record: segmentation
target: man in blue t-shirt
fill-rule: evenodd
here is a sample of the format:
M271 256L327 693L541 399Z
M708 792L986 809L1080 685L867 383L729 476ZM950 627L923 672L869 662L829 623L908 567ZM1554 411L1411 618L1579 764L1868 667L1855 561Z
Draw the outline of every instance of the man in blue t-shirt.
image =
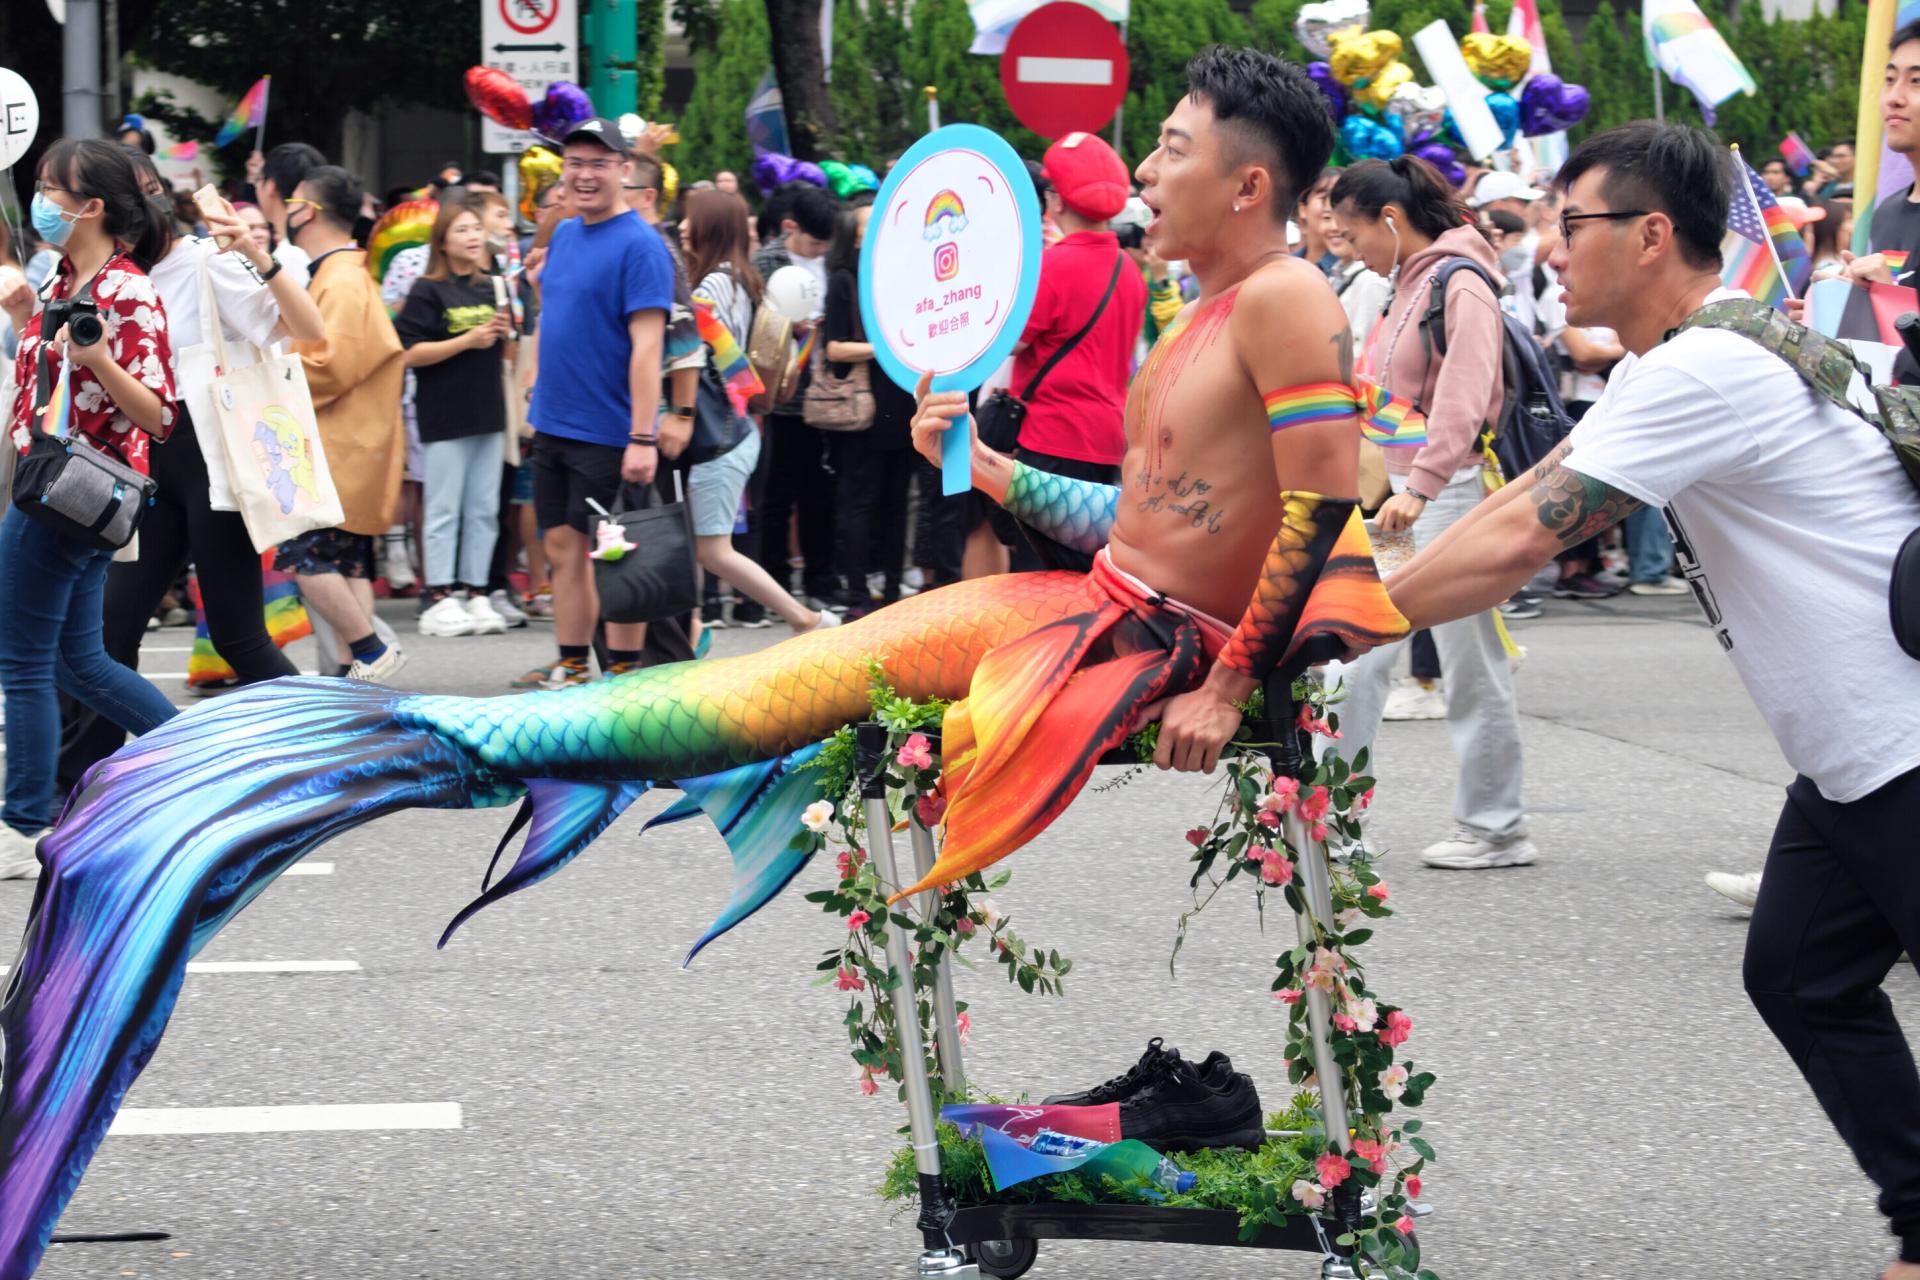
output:
M550 242L541 279L538 376L529 414L535 429L533 463L534 507L552 569L554 622L559 657L546 683L551 689L588 681L588 655L599 612L587 554L595 519L589 500L611 510L621 483L650 484L658 467L657 430L664 328L673 300L673 262L659 235L624 204L622 187L630 164L628 144L613 120L587 119L565 136L562 179L580 216L561 223ZM638 666L645 625L607 624L608 675Z

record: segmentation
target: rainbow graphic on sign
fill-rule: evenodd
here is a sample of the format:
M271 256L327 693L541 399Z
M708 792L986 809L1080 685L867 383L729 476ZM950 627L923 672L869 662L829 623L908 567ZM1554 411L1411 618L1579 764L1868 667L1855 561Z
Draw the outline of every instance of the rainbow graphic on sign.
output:
M943 235L951 234L956 235L967 227L968 220L963 203L956 193L950 189L938 192L929 203L925 217L924 237L929 241L937 240Z

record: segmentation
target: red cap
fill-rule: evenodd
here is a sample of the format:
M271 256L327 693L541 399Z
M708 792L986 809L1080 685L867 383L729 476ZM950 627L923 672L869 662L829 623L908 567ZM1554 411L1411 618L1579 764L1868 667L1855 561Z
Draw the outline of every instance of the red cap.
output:
M1129 174L1124 163L1111 146L1098 136L1083 132L1075 132L1064 136L1048 148L1042 170L1065 204L1076 214L1093 221L1107 221L1122 210L1130 194Z

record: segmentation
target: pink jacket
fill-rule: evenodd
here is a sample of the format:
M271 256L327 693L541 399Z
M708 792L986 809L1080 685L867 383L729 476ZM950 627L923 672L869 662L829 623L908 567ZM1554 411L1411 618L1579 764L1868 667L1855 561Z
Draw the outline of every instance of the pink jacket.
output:
M1470 258L1504 286L1495 254L1477 230L1465 225L1452 229L1401 264L1394 295L1377 329L1381 332L1368 375L1395 395L1416 401L1427 417L1428 444L1418 448L1385 448L1386 470L1407 477L1410 487L1429 498L1436 497L1457 471L1481 461L1476 445L1483 426L1497 417L1502 403L1503 322L1497 298L1477 275L1460 269L1449 280L1445 311L1446 357L1431 358L1421 333L1435 271L1447 257Z

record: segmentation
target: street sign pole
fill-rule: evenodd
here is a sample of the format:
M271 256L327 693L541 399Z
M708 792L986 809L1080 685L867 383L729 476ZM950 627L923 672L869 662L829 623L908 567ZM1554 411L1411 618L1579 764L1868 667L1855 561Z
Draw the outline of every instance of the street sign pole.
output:
M580 0L478 0L481 16L481 64L505 71L537 102L543 97L549 85L559 81L576 82L593 93L594 86L583 83L579 70ZM517 154L535 141L532 135L484 119L481 124L481 150L490 154Z

